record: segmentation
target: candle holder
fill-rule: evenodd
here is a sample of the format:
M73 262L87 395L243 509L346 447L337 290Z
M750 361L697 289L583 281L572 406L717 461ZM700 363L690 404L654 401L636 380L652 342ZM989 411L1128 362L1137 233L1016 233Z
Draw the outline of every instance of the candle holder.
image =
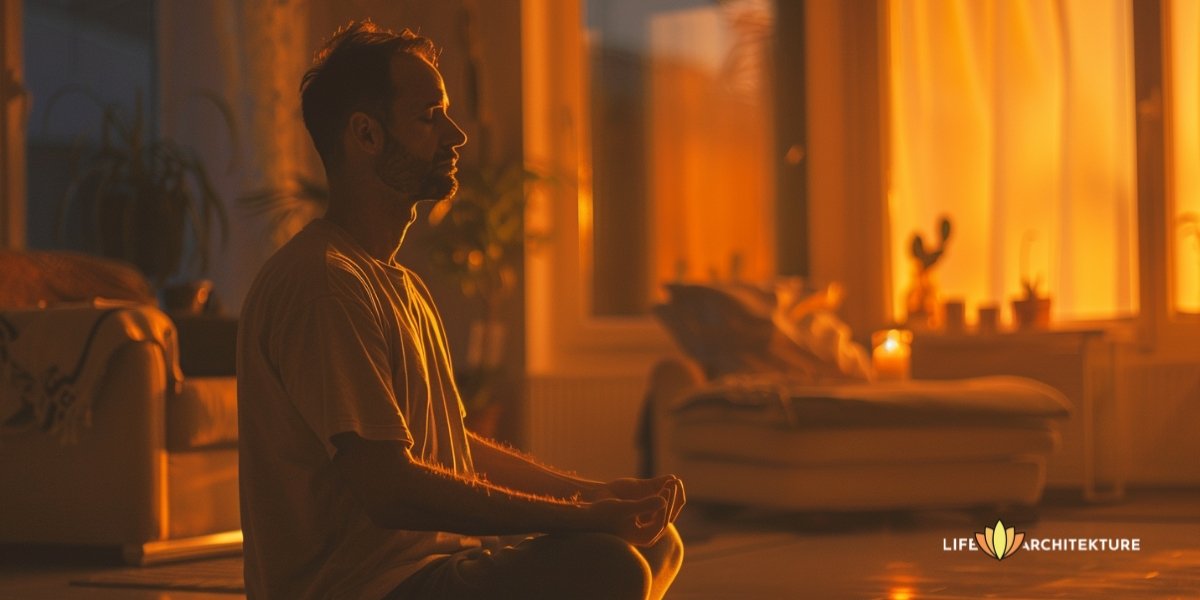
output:
M911 375L911 352L912 332L907 330L890 329L875 332L872 336L872 357L876 380L881 381L897 381L908 380Z

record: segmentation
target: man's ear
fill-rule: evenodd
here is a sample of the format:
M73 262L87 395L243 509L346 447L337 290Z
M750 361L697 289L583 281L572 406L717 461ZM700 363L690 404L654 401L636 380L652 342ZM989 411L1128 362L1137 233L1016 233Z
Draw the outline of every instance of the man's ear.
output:
M382 151L384 144L384 133L381 123L376 119L362 112L354 112L350 117L347 132L351 142L366 154L377 155Z

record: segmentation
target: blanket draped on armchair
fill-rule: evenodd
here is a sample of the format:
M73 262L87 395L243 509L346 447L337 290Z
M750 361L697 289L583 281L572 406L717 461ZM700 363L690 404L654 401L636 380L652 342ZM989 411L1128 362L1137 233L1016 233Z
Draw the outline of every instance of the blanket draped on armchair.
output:
M92 303L60 306L48 309L14 310L0 311L0 436L36 428L57 436L65 443L75 442L82 428L90 426L93 399L104 381L110 357L124 344L132 342L151 342L161 349L170 386L178 392L182 377L178 361L174 325L167 316L151 306L98 300Z

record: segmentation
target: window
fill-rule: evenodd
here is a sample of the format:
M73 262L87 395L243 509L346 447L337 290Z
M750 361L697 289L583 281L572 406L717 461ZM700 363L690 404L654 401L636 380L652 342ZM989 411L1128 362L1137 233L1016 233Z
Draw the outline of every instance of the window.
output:
M773 167L772 66L773 5L769 0L600 0L585 2L586 76L591 164L590 223L582 222L591 238L592 315L623 316L644 314L665 282L680 280L742 279L761 282L774 274L774 171Z
M1162 197L1140 187L1161 185L1153 153L1141 148L1144 90L1176 79L1196 83L1196 72L1159 76L1141 62L1160 60L1157 33L1138 30L1143 21L1158 23L1159 3L1106 0L918 3L890 0L884 3L772 3L776 46L807 36L808 45L776 65L776 87L789 68L809 67L815 82L790 97L810 103L797 112L813 148L794 146L812 167L797 189L815 197L798 212L784 202L781 162L773 162L777 200L770 208L776 222L761 229L774 235L776 271L790 255L780 250L783 239L803 240L800 273L853 284L842 314L860 333L904 315L903 296L912 276L907 247L914 231L930 238L942 213L954 219L954 239L937 273L943 298L961 295L972 309L983 303L1005 304L1021 292L1021 279L1040 280L1041 290L1054 296L1057 320L1136 321L1140 341L1186 333L1161 317L1172 297L1179 312L1200 310L1200 251L1183 222L1200 200L1179 181L1167 215ZM588 131L596 94L586 92L596 77L585 77L576 65L603 65L574 31L595 20L576 2L524 0L526 155L578 174L577 188L562 190L531 213L531 226L547 226L558 240L553 251L530 256L530 365L550 364L570 349L569 337L582 346L630 351L631 329L599 328L593 312L592 256L602 245L602 194L599 151ZM643 10L643 17L674 19L698 4L682 0ZM778 160L792 144L783 123L794 115L777 109L772 118ZM1174 107L1198 121L1197 101L1167 86ZM1193 46L1175 50L1195 58L1197 18L1182 12L1169 22L1188 24ZM635 283L639 303L654 284L649 275ZM672 275L669 256L644 268ZM1193 177L1200 188L1197 166L1176 167L1173 174ZM691 272L703 278L707 264L688 261ZM1176 1L1195 11L1195 0L1163 0L1169 10ZM887 193L874 181L886 171ZM882 49L863 41L876 33ZM734 261L711 260L718 271ZM1166 240L1178 247L1167 261ZM1163 282L1170 267L1174 292ZM784 14L803 6L799 20ZM1200 131L1188 142L1200 150ZM785 227L799 234L779 235Z
M535 188L526 215L527 230L549 232L549 241L526 252L527 362L530 373L566 373L581 370L644 374L646 366L672 350L672 344L647 312L665 281L722 278L764 279L775 274L779 247L803 248L803 235L776 236L775 214L800 211L803 204L803 102L798 102L783 127L774 121L772 44L777 3L767 0L522 0L524 152L530 166L556 174L556 184ZM802 98L803 64L793 65L786 89ZM783 3L777 10L802 20L801 3ZM796 147L793 158L770 148L780 140ZM790 273L805 259L799 252L788 252Z
M155 72L154 4L152 0L131 0L98 9L95 4L73 0L26 0L24 14L24 54L26 83L33 100L26 141L28 200L27 204L26 237L29 248L87 250L92 229L85 226L77 210L74 222L65 223L65 235L59 235L58 210L70 178L73 156L82 151L81 144L98 142L103 111L109 105L121 107L123 119L130 120L139 99L147 123L154 131L157 79ZM89 94L103 106L88 99Z
M892 132L890 213L893 248L891 272L895 284L894 315L905 316L904 291L914 277L909 241L917 231L929 242L943 213L955 227L946 254L936 269L940 296L963 298L969 307L985 303L1003 306L1022 293L1022 281L1039 282L1041 292L1052 296L1055 320L1109 319L1135 315L1138 309L1136 165L1131 10L1128 0L1064 0L1060 2L949 2L933 4L889 0L889 13Z

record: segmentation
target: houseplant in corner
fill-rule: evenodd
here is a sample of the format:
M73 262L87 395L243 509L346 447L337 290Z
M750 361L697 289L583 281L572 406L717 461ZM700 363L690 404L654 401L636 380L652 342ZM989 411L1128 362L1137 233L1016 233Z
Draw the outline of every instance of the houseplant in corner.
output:
M78 93L92 100L102 111L98 144L81 160L74 160L74 174L58 211L59 234L63 234L68 215L77 211L93 229L84 239L101 255L126 261L137 267L160 292L165 292L173 278L207 274L210 265L214 234L218 233L223 244L227 236L228 222L223 202L217 194L203 162L190 150L169 139L151 137L140 93L136 99L132 116L125 118L119 106L104 103L84 89L73 87L61 90L49 100L46 115L48 123L56 102L67 94ZM233 137L231 113L217 97L203 95L217 106L226 119ZM206 293L208 285L187 283L180 287ZM195 299L185 298L184 307L192 304ZM163 297L179 295L168 293Z
M504 307L518 285L518 267L523 246L544 237L527 232L524 226L524 215L526 204L526 184L547 181L546 177L528 169L515 160L496 164L464 165L458 172L460 187L455 198L438 202L430 211L429 222L433 230L431 264L454 279L465 297L478 301L479 315L472 325L468 365L457 374L463 399L476 430L495 429L500 407L494 400L495 387L502 384L504 365L502 353L506 331L503 315Z

